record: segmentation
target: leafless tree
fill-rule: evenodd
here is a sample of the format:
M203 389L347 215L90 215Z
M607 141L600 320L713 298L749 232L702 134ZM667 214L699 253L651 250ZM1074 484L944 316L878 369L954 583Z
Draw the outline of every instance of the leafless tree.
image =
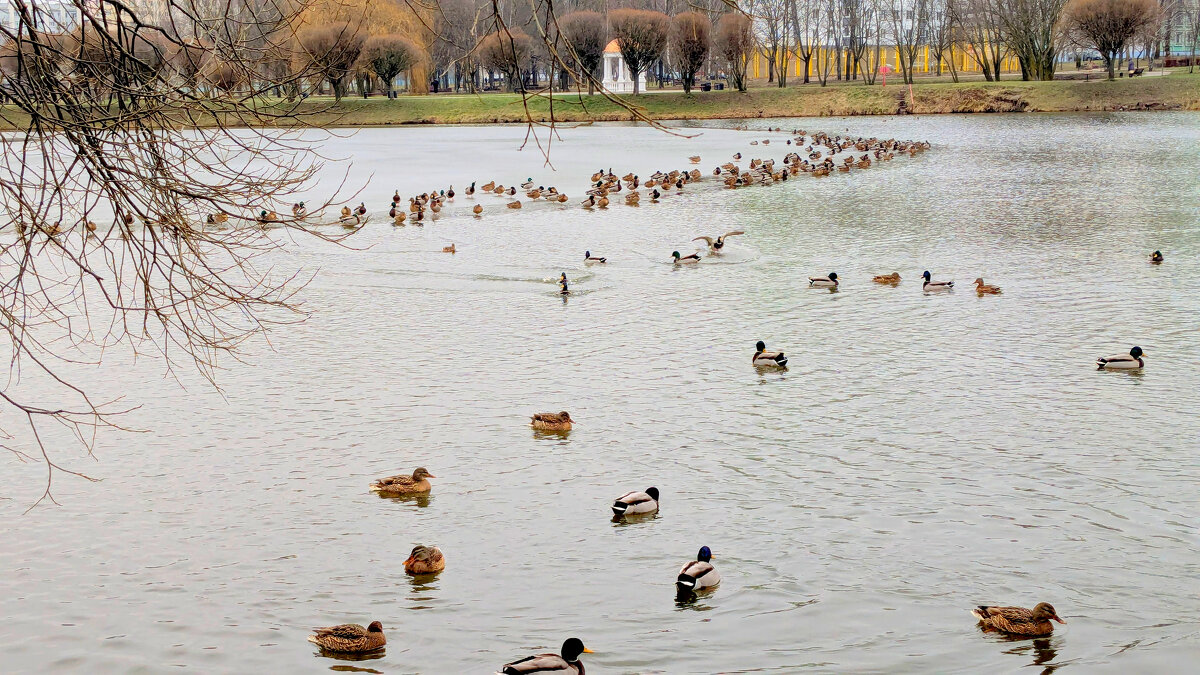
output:
M366 41L360 57L360 63L379 79L386 93L390 94L395 78L401 73L406 71L419 61L421 53L420 48L410 40L398 34L371 36Z
M746 74L749 60L755 50L755 44L751 19L743 13L729 13L722 16L716 24L714 31L714 50L726 63L731 84L739 91L746 91Z
M1066 18L1100 53L1104 59L1110 80L1115 79L1115 64L1119 55L1129 42L1149 25L1157 20L1159 8L1155 0L1071 0L1066 9Z
M532 40L528 35L518 29L488 33L480 42L477 51L481 65L486 69L504 74L507 83L511 91L525 91L525 85L522 70L528 59Z
M281 100L263 105L270 93L316 75L306 68L279 74L260 67L293 44L298 17L291 6L267 8L250 19L240 8L200 6L187 0L165 0L153 18L118 0L80 2L80 23L68 32L48 21L38 3L15 0L16 24L0 26L0 91L8 104L0 108L0 124L10 129L0 166L0 325L8 339L10 376L1 394L0 435L17 460L44 462L47 478L42 498L51 500L55 475L80 473L66 466L63 449L73 440L89 455L103 429L123 426L119 414L133 405L96 397L93 365L121 353L157 357L170 369L193 366L210 379L241 344L275 326L301 319L293 296L302 280L264 266L261 257L284 241L264 231L254 215L279 209L307 188L320 163L308 141L268 126L304 124L309 111L323 115L323 107L301 108ZM287 212L276 225L316 233ZM211 77L209 67L233 72ZM207 226L207 215L227 224ZM314 216L323 205L310 201ZM216 80L237 86L211 86Z
M651 64L662 56L666 48L670 24L670 20L664 13L648 10L621 9L608 13L611 32L617 41L623 57L633 79L633 91L635 95L639 93L640 81L639 75Z
M1024 79L1053 80L1056 63L1062 42L1061 35L1062 26L1061 17L1066 0L1009 0L999 5L999 17L1006 41L1021 62Z
M366 32L359 27L346 22L328 24L303 29L297 34L299 49L295 56L298 70L311 70L329 82L336 100L340 101L346 92L346 84L361 53L367 37Z
M679 72L685 92L690 93L695 84L696 74L702 67L708 55L710 47L711 22L707 15L699 12L684 12L673 17L670 32L670 53L675 67Z
M600 77L600 68L602 64L604 51L608 41L607 29L604 18L600 13L592 11L578 11L567 14L559 19L559 27L570 54L569 60L574 66L577 80L587 82L589 96L594 94L595 81Z
M949 0L948 7L955 30L955 41L966 45L967 53L979 66L987 81L998 81L1007 47L1002 28L1001 9L1006 0Z
M942 61L945 61L953 81L957 83L959 79L955 62L955 31L953 21L953 13L950 4L955 0L931 0L930 7L930 18L928 34L928 41L932 58L935 62L935 74L941 76Z
M891 33L898 55L899 64L905 83L912 83L915 60L925 35L929 17L930 0L889 0L886 8L890 23Z

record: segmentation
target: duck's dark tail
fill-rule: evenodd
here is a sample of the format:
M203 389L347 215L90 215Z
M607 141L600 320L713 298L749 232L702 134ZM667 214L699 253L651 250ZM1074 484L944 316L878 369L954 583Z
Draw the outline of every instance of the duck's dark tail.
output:
M624 515L628 509L629 505L625 503L620 501L616 501L612 506L613 514L620 515Z

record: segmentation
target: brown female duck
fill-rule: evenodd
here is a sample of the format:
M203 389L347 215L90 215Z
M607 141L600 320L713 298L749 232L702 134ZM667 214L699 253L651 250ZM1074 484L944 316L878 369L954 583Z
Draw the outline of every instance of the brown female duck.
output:
M1043 602L1036 605L1032 610L1020 607L1005 607L979 606L972 610L972 614L978 618L985 628L1016 635L1040 636L1052 634L1053 630L1052 620L1062 624L1067 623L1058 616L1053 606L1048 603Z
M536 429L554 431L568 431L572 429L573 421L570 415L567 411L562 411L558 413L542 413L534 414L531 418L531 426Z
M418 545L413 548L409 557L404 563L405 573L415 576L439 573L445 569L445 560L441 551L436 547L429 547Z
M427 479L437 477L427 471L423 466L415 470L411 476L405 475L397 475L377 480L371 486L371 491L387 495L394 495L427 493L431 491L431 485Z
M375 620L366 628L357 624L346 624L328 627L313 628L315 634L308 636L308 641L328 651L347 653L358 653L374 651L384 646L386 642L381 623Z

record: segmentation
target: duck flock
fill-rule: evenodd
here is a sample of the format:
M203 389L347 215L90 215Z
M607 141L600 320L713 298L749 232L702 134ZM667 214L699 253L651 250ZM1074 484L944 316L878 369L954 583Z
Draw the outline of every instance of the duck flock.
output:
M872 138L852 139L794 130L784 145L794 147L778 163L773 159L749 159L747 168L740 167L741 153L713 169L710 181L697 169L657 170L644 179L632 172L619 177L611 168L594 173L581 208L605 209L618 200L631 207L681 196L706 181L731 189L773 185L804 174L819 177L868 169L876 162L889 161L899 154L914 157L930 148L929 143ZM1051 604L1039 601L1032 609L1015 606L978 606L970 611L983 629L1017 636L1042 637L1053 632L1053 622L1066 623ZM518 192L529 202L568 203L570 198L554 186L536 186L530 177L516 186L506 186L493 179L485 183L472 182L460 195L475 202L469 210L478 218L486 211L480 198L499 198L505 209L525 208ZM347 624L316 629L308 639L322 648L323 653L363 653L382 649L386 643L381 622L375 621L366 626ZM506 674L553 673L585 673L581 655L590 652L578 638L570 637L562 645L560 652L534 655L503 665L498 672ZM409 197L407 206L397 191L388 212L392 225L419 224L436 219L458 195L452 187ZM685 561L674 581L678 601L688 602L712 591L721 581L709 546L701 546L694 560ZM429 494L433 475L423 466L412 473L383 478L372 483L370 490L386 497ZM615 521L657 514L661 495L656 486L624 493L610 505ZM406 573L416 576L436 574L445 569L446 558L437 547L416 545L404 565ZM532 429L560 434L569 434L575 422L568 411L533 414L529 421ZM757 341L751 364L758 369L787 369L788 359L783 351L769 351L765 342ZM1143 350L1135 345L1128 353L1096 360L1097 369L1143 369ZM356 207L343 207L339 223L348 228L362 227L367 221L367 208L361 203ZM728 238L746 234L740 229L714 237L699 236L692 240L705 242L709 256L721 256ZM955 286L953 280L934 280L929 270L922 273L922 293L950 292ZM836 272L809 277L809 287L837 290L842 282ZM696 264L703 259L699 253L685 255L673 250L670 262L677 265ZM1002 289L977 278L973 283L979 296L999 295ZM899 273L874 275L873 283L895 286L902 282ZM585 251L585 264L607 264L608 258ZM571 294L565 271L558 279L561 295ZM303 202L293 207L293 215L303 219L306 213ZM1148 262L1161 265L1164 256L1156 250ZM702 158L693 155L688 161L697 165ZM455 253L453 243L442 251Z

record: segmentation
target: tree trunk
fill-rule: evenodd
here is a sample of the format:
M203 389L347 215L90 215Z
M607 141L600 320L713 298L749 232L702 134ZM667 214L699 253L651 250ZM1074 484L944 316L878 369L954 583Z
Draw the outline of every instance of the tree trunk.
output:
M1112 81L1116 80L1115 73L1115 55L1107 52L1104 55L1105 63L1109 80Z
M639 70L635 70L635 69L631 67L629 68L633 81L633 94L636 95L639 93L640 87Z

